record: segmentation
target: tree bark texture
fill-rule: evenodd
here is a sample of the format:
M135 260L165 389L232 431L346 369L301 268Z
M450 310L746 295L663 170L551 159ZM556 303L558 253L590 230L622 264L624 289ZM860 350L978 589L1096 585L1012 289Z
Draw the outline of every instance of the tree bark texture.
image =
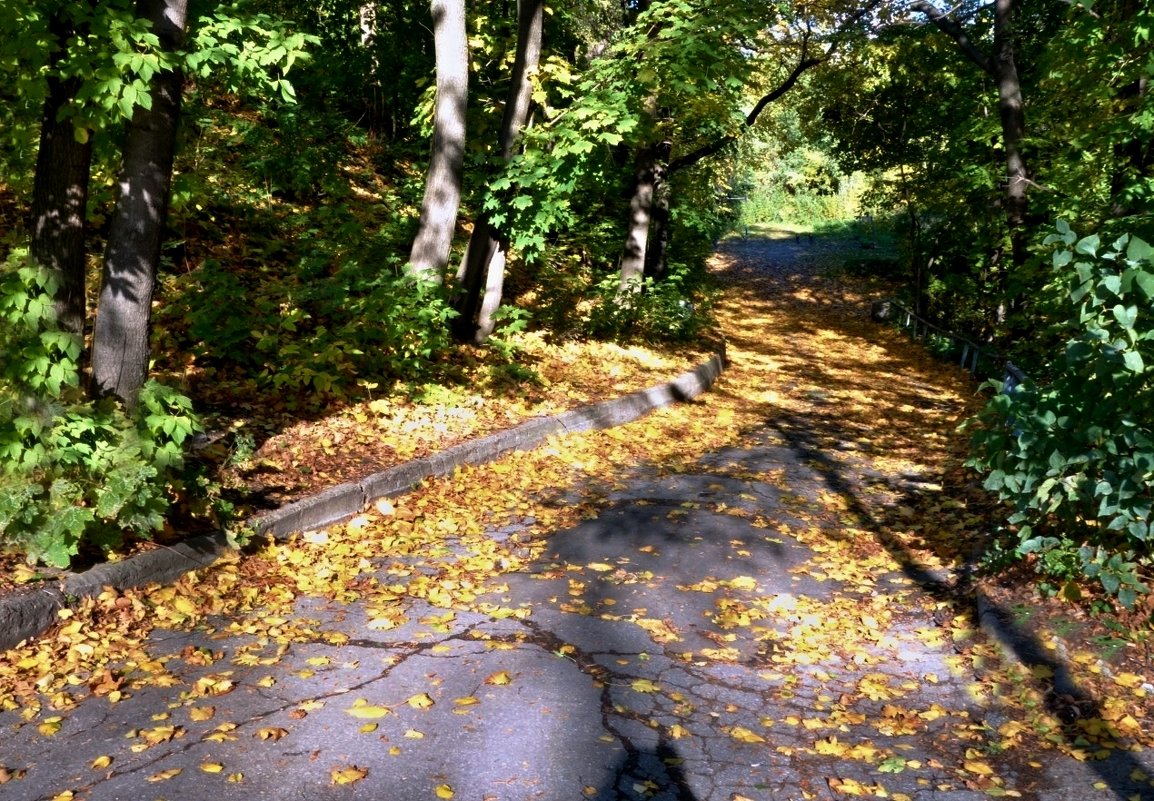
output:
M91 139L84 132L79 142L73 120L60 117L80 86L79 78L61 79L50 71L47 94L44 104L32 198L30 252L34 261L54 274L58 282L55 304L59 327L83 340L86 318L86 294L84 233L92 151ZM51 67L55 67L62 57L67 40L78 32L73 24L58 10L49 21L50 31L58 46L51 59Z
M489 222L488 215L482 212L476 222L459 273L459 287L454 306L458 314L453 327L455 336L462 341L484 342L492 333L495 326L493 314L500 305L508 239ZM531 79L538 69L542 44L544 9L544 0L519 0L517 47L508 98L505 105L499 142L502 159L507 161L512 157L522 130L527 122L532 90Z
M654 164L654 189L651 213L651 227L644 265L644 276L660 282L667 274L667 260L670 238L671 211L670 207L671 193L668 181L668 160L671 153L672 142L665 141L658 144L656 158Z
M448 263L460 199L465 143L465 122L468 80L468 58L464 0L432 0L436 69L436 91L433 142L418 230L412 245L408 270L411 275L425 282L442 284Z
M104 260L103 280L94 331L92 359L92 393L95 397L116 396L131 412L148 373L150 314L169 195L183 77L179 71L159 71L151 80L151 110L138 106L126 128L116 206L110 223L109 238ZM137 0L137 14L150 21L165 50L175 49L183 39L188 0Z
M620 265L618 294L626 294L640 290L645 266L655 187L655 154L653 146L644 146L638 154L629 208L629 223Z

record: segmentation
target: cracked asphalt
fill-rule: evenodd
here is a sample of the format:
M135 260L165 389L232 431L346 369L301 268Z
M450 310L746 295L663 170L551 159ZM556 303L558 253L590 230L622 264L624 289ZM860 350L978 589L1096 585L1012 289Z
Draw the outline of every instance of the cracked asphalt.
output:
M380 799L384 801L565 799L695 801L837 799L855 796L970 801L1008 792L1027 799L1154 798L1135 770L1154 771L1149 753L1117 753L1108 761L1082 763L1053 751L1032 755L997 750L991 735L1014 714L974 687L981 666L963 659L942 612L958 578L916 566L848 578L823 573L823 558L794 534L815 527L837 538L846 519L818 499L911 491L923 477L887 478L851 447L824 456L790 421L776 421L675 471L642 464L607 490L597 515L569 530L552 532L526 570L506 575L466 611L405 598L407 623L384 632L372 627L373 609L309 596L297 603L292 644L277 644L269 631L230 633L223 618L195 631L157 630L149 649L173 674L168 686L146 686L115 705L91 695L61 719L59 731L48 737L16 711L0 713L0 763L27 773L0 788L3 801L183 799ZM535 523L528 515L520 522L487 532L512 553L526 551ZM1002 783L982 786L966 763L989 765ZM445 545L467 559L468 544L448 539ZM831 624L848 616L861 624L851 631ZM541 503L570 503L564 490ZM381 584L391 581L382 556Z
M547 554L488 598L502 607L528 613L496 617L414 603L403 628L374 632L366 609L309 598L297 610L316 641L263 648L254 636L169 631L153 636L155 655L171 655L172 687L146 687L115 706L91 696L68 715L54 737L16 724L17 712L0 715L4 761L27 766L27 777L0 789L4 799L52 799L65 789L89 801L152 799L430 799L450 793L457 799L830 799L855 786L922 799L978 800L986 794L964 786L954 768L959 758L958 726L980 731L1004 714L972 697L948 637L932 645L934 598L901 572L876 577L879 590L896 589L906 605L867 644L826 641L800 653L790 637L825 605L869 604L869 592L795 571L815 555L783 532L807 522L795 516L799 501L829 489L829 477L806 461L777 431L766 429L753 442L711 455L679 475L643 469L621 479L599 516L551 537ZM984 755L1024 798L1081 798L1098 775L1080 762L1037 769ZM906 768L880 775L875 762L814 751L817 741L892 753ZM215 707L211 720L193 720L189 689L226 674L232 691L197 701ZM735 477L769 463L789 471L789 497L776 485ZM725 627L717 613L724 610L761 610L760 625ZM390 707L374 728L349 713L359 705ZM330 771L345 765L368 771L355 783L334 785ZM490 532L513 549L532 521ZM779 524L771 530L749 522L768 513ZM433 703L424 709L404 702L420 693ZM113 757L103 771L90 767L99 756ZM178 768L180 772L161 782L148 779Z

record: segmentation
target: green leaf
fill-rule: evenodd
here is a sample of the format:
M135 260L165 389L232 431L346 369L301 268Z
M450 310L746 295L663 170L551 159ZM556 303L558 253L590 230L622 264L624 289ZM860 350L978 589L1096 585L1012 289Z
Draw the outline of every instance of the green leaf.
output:
M1149 262L1154 261L1154 248L1143 240L1137 237L1131 237L1126 252L1126 258L1131 261L1136 262Z
M1124 307L1120 304L1115 306L1112 310L1115 319L1128 331L1133 329L1137 316L1138 310L1136 306Z

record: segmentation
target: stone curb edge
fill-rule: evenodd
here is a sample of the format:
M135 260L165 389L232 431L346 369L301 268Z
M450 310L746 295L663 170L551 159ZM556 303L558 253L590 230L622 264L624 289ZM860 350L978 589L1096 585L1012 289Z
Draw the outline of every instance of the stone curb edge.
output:
M533 419L504 431L454 446L427 458L415 460L352 482L339 485L246 521L256 535L282 540L297 532L325 526L360 513L375 499L405 494L426 478L449 475L459 466L481 464L514 450L528 450L543 442L549 435L609 428L629 423L659 408L695 398L710 389L723 370L726 360L724 342L709 359L674 379L651 388L548 417ZM71 575L35 591L0 600L0 650L6 650L47 630L58 618L58 612L84 598L98 596L106 585L121 590L153 583L171 583L190 570L207 567L233 548L222 531L141 553L123 561L99 565L83 573Z

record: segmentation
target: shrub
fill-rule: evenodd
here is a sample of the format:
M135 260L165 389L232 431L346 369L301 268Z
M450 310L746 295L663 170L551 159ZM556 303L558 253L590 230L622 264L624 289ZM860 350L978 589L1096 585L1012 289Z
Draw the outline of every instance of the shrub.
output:
M678 265L672 265L669 274L660 282L647 277L636 286L622 289L617 274L606 276L596 287L597 302L591 313L588 325L590 333L595 336L624 341L635 339L656 342L691 342L710 323L711 295L701 278L693 275L691 271Z
M1124 236L1104 248L1096 235L1080 240L1063 222L1046 244L1060 244L1053 257L1054 289L1065 296L1070 317L1057 325L1067 340L1063 354L1047 368L1047 382L1028 382L1010 391L994 381L999 392L975 419L971 465L986 473L985 486L1014 507L1009 522L1017 526L1017 555L1036 554L1038 569L1062 579L1079 570L1129 607L1145 589L1138 576L1154 557L1151 512L1154 501L1154 398L1154 249L1140 239Z
M142 390L136 413L130 419L113 400L87 401L81 393L78 360L82 349L79 338L56 328L53 297L57 286L53 275L28 263L26 251L16 250L0 268L0 351L6 355L0 370L0 548L25 554L30 560L65 568L83 546L106 551L122 544L126 534L146 538L162 526L169 503L169 486L183 470L183 442L199 428L187 398L151 380Z

